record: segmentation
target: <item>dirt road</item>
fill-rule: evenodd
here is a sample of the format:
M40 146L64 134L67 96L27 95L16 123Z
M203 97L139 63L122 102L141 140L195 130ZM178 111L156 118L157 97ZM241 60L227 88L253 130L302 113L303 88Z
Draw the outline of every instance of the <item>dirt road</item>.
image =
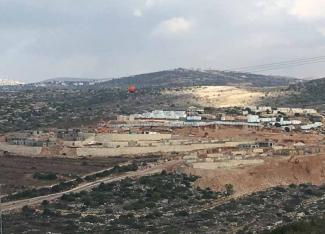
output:
M64 194L69 194L67 193L86 191L98 186L101 183L108 183L122 180L128 177L139 177L152 174L159 173L164 169L175 166L178 164L182 163L182 161L170 161L147 169L124 173L116 176L112 176L105 178L100 179L93 182L86 183L72 189L65 191L53 194L27 199L9 202L1 204L1 210L4 212L20 209L26 205L31 206L39 204L44 200L52 201L59 198Z

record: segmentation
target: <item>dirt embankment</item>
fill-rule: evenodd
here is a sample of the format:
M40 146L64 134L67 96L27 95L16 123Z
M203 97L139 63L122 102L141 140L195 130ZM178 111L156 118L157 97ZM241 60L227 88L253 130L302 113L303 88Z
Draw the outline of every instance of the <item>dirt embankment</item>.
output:
M303 142L306 144L319 144L324 141L324 137L316 132L314 133L295 132L287 133L277 129L258 129L243 127L217 126L219 127L190 127L178 129L174 129L174 136L178 136L180 138L187 138L191 135L193 139L198 137L210 139L229 140L259 140L268 139L281 144L290 144L299 142Z
M188 167L183 169L184 172L194 174L201 177L196 184L201 187L209 187L212 189L219 190L223 188L225 184L232 184L235 190L238 195L247 194L258 191L264 190L270 187L274 187L279 185L283 185L307 183L318 185L325 183L325 154L318 156L305 156L290 158L265 159L263 164L240 167L232 169L220 169L214 170L200 169L196 169Z
M40 153L40 156L44 156L48 157L62 155L60 156L65 156L76 157L77 155L77 150L76 148L62 147L64 146L54 145L56 146L47 147L43 147Z

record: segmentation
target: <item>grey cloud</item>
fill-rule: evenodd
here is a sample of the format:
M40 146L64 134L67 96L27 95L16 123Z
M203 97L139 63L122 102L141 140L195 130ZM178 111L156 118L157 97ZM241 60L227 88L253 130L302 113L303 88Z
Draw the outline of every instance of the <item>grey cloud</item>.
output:
M196 0L110 0L106 1L96 0L89 1L83 0L74 1L70 0L45 1L33 0L25 1L15 0L0 0L0 77L28 81L34 81L59 76L113 77L178 67L194 67L222 69L280 61L288 59L321 55L325 54L325 36L321 29L325 28L322 20L313 21L299 17L290 13L290 3L286 0L276 0L276 4L269 4L270 1L260 0L206 0L202 1ZM325 67L320 64L311 66L271 72L275 74L302 76L324 76ZM172 35L163 32L178 23L176 28L180 31ZM134 15L135 10L141 11L141 17Z

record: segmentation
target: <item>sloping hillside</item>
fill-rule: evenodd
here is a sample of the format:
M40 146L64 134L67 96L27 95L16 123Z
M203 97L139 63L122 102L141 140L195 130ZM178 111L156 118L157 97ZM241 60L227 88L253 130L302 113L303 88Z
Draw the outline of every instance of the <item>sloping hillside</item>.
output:
M38 83L47 83L64 82L87 82L96 81L99 79L89 78L84 78L68 77L56 77L58 78L53 78L45 80L44 80Z
M259 75L246 73L242 73L219 71L204 71L184 69L178 68L180 69L162 71L158 72L143 74L115 79L101 83L101 87L105 86L112 87L123 87L131 84L135 84L139 87L177 87L200 86L205 86L212 85L216 86L239 85L243 85L255 87L266 87L285 86L297 82L297 79L285 77Z
M263 105L284 106L295 107L316 108L320 110L325 110L325 78L321 78L323 79L318 79L306 81L299 81L294 84L290 84L287 88L284 87L273 89L271 95L268 95L257 103L259 105Z
M320 78L322 79L310 80L312 81L303 82L293 85L290 86L289 89L290 90L298 92L301 94L301 98L306 99L303 101L310 102L324 102L325 100L325 78Z
M283 105L291 106L308 107L319 108L317 109L324 110L325 108L325 78L320 79L312 80L290 85L285 91L273 100L268 100L269 102L276 103L283 103Z

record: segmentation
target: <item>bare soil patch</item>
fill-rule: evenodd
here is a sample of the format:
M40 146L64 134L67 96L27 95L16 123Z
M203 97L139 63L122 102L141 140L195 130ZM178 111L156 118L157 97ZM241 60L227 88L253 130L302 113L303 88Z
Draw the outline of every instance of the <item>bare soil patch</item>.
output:
M218 190L226 184L232 184L237 194L238 195L249 194L253 192L264 190L271 187L280 186L284 186L292 184L312 183L310 184L320 185L325 183L325 154L320 155L308 156L302 156L291 158L287 157L277 158L265 158L263 164L242 166L238 166L237 168L219 168L214 170L210 169L184 168L184 172L202 177L198 180L197 185L203 187L209 187L215 190Z
M192 101L196 104L201 106L212 107L220 107L243 106L247 106L252 105L262 100L262 98L266 95L264 91L256 90L249 88L243 88L232 86L202 86L198 87L184 88L179 90L166 91L166 94L170 94L174 95L178 97L178 102L186 102L190 101L182 98L191 96L193 99Z
M287 133L281 130L267 129L258 129L246 127L241 127L219 126L217 128L213 127L192 127L177 129L174 130L174 135L180 138L203 138L235 141L242 140L260 140L269 139L274 141L278 143L289 144L298 142L302 142L306 144L319 144L324 141L324 137L317 133L309 132L311 133L295 132Z
M0 184L3 184L1 193L4 194L11 193L23 189L34 187L50 185L73 178L76 176L80 176L104 169L118 164L127 161L127 158L117 158L113 157L105 158L86 158L82 159L62 158L56 158L16 156L0 156ZM34 179L33 176L35 172L52 172L57 173L57 180L44 180Z

